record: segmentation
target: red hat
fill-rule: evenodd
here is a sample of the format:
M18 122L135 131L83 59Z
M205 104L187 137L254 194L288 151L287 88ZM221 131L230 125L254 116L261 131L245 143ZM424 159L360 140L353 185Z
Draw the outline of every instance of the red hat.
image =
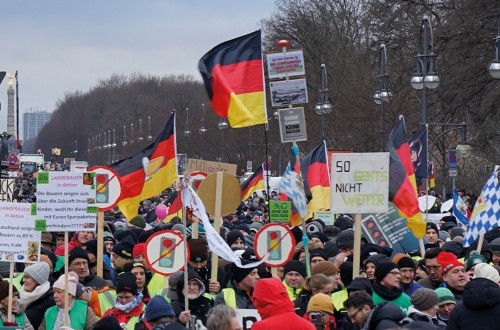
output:
M464 267L464 264L458 260L454 253L448 252L443 252L445 251L438 253L437 259L437 263L441 265L442 269L442 273L443 275L450 271L452 268L460 266Z
M145 251L146 243L138 243L140 244L136 244L133 249L133 257L139 256L140 255L145 256Z

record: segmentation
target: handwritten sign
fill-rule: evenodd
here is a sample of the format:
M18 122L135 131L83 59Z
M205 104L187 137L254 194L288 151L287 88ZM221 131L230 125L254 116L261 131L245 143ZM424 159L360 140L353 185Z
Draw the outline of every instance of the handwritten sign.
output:
M193 159L189 158L187 161L187 167L186 171L189 173L198 172L212 173L217 172L226 172L230 174L236 175L237 165L233 164L216 162L198 159Z
M39 172L37 179L37 220L46 219L46 231L95 231L97 214L96 199L95 173L89 172L84 173L78 172Z
M0 179L0 201L8 202L12 202L13 193L14 189L14 179Z
M389 153L351 153L349 154L332 154L331 185L331 206L334 213L384 213L388 211L389 170Z
M18 203L0 202L0 261L25 262L37 262L39 259L41 233L35 231L35 226L34 224L35 218L32 211L32 207L30 203Z
M291 206L291 202L289 201L270 201L270 217L271 221L288 222L290 222Z

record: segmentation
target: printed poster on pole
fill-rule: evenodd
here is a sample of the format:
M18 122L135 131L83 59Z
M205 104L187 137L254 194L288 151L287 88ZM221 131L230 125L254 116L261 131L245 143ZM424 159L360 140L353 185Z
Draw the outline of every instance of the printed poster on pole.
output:
M35 225L39 231L96 231L97 210L96 197L95 172L53 172L39 172L37 180L37 192L36 215Z

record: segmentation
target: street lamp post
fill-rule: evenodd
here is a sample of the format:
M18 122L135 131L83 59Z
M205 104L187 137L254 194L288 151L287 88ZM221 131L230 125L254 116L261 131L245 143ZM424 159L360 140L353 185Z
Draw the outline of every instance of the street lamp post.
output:
M220 139L221 137L220 146L220 154L219 161L222 162L224 155L224 130L226 130L229 126L229 125L226 119L223 119L218 122L218 128L220 131Z
M117 161L116 156L116 146L117 148L116 139L116 132L114 128L113 129L113 139L111 144L112 150L112 159L111 163L113 163Z
M185 124L185 128L184 132L183 132L186 137L190 135L191 133L190 129L189 116L189 110L190 109L186 108L186 115Z
M497 35L495 39L495 58L489 65L488 70L491 76L496 79L500 79L500 15L497 19Z
M417 60L416 71L411 79L411 84L414 89L422 90L422 125L424 128L427 123L427 113L428 109L427 98L427 89L434 89L439 86L440 80L436 71L436 55L433 48L433 38L431 21L426 15L421 22L420 35L421 48L416 56Z
M321 139L324 140L326 139L326 135L325 131L326 129L325 124L325 120L324 116L332 111L333 106L330 98L328 86L326 65L321 63L319 98L315 108L315 113L321 116Z
M380 125L380 139L381 137L380 148L383 150L386 143L385 134L384 103L389 103L392 96L392 94L389 90L388 78L389 76L387 72L387 54L386 47L384 43L380 44L379 57L379 69L377 79L378 77L378 86L376 91L373 97L375 103L381 106Z
M151 118L152 117L148 116L148 133L147 140L150 141L154 138L153 137L151 133Z

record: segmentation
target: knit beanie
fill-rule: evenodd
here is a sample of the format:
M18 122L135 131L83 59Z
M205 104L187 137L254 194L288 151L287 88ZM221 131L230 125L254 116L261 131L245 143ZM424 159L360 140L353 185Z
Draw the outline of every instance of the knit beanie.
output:
M314 232L310 234L309 233L309 238L311 239L316 237L317 238L323 243L325 243L329 241L328 236L321 232Z
M466 271L469 271L471 268L480 263L487 263L485 257L478 253L472 253L472 251L465 263L465 267Z
M453 239L458 236L464 237L464 229L463 229L459 227L453 227L451 230L450 235L451 239ZM499 242L500 244L500 241Z
M305 278L307 277L307 273L306 266L303 262L296 260L290 260L284 267L284 275L285 277L288 272L294 271L298 272L301 276Z
M310 260L312 260L314 256L315 257L321 257L324 261L328 260L328 256L325 250L321 248L317 248L310 251Z
M40 285L41 285L48 281L50 273L50 269L48 264L44 262L38 262L36 263L31 265L25 268L24 273L31 277L32 278Z
M367 264L367 263L371 262L372 263L376 266L381 262L388 262L391 260L386 255L382 254L373 254L375 255L371 255L365 259L364 264L365 268Z
M426 288L420 288L414 292L411 296L411 302L414 308L420 311L425 311L439 304L439 299L437 294L433 290Z
M152 298L148 303L145 310L145 320L148 322L153 322L163 317L170 317L174 318L176 315L171 305L166 301L164 297L157 295Z
M346 261L341 264L339 268L340 276L342 283L346 286L350 285L353 280L353 263L349 261Z
M92 329L95 330L121 330L123 329L118 322L115 317L111 316L101 318L99 321L97 321Z
M97 257L98 253L97 252L97 240L89 240L82 245L85 246L85 250L88 254L89 252L93 254Z
M240 268L238 267L234 264L232 264L232 278L236 283L237 284L239 283L257 267L253 268ZM244 265L252 262L242 259L242 264Z
M374 273L377 282L381 282L389 272L393 270L398 268L396 264L390 261L382 261L376 265L375 274Z
M416 270L416 264L414 260L410 257L408 256L404 256L399 259L396 264L397 264L398 268L411 268L414 270Z
M78 275L75 272L71 271L67 273L68 281L68 291L67 289L68 294L70 294L74 297L76 297L77 285L79 281ZM63 274L53 283L53 288L57 288L64 291L65 289L65 274Z
M243 233L239 230L232 230L227 234L226 241L229 246L230 246L234 243L239 239L241 239L242 242L245 242L245 239Z
M353 279L351 283L347 286L347 290L348 294L355 291L360 291L364 290L366 292L371 296L373 295L372 283L368 278L362 277L358 277L354 279Z
M7 297L9 296L9 282L4 280L0 280L0 300L2 300ZM13 287L13 293L17 292L17 290L15 286L13 284L12 289Z
M315 275L320 273L325 275L328 276L336 275L338 273L338 269L337 268L332 262L328 261L322 261L313 265L312 268L311 275Z
M206 241L202 238L197 238L199 239L192 239L188 240L188 244L190 253L190 261L197 262L199 262L207 260L208 256L208 246Z
M87 252L81 248L79 247L74 247L71 251L68 256L68 265L71 265L72 261L78 258L84 259L88 262L89 262L89 258Z
M434 290L438 297L438 305L440 306L451 303L456 304L456 300L452 292L447 288L446 288L441 287Z
M427 222L426 225L426 231L431 229L435 230L436 234L440 233L439 232L439 230L436 224L432 222Z
M131 237L125 237L119 242L113 246L112 252L126 259L132 259L132 253L135 243Z
M130 224L143 229L146 227L146 222L144 217L140 215L136 215L136 216L132 218L129 222Z
M500 282L500 276L498 271L492 266L488 264L484 263L480 263L476 265L475 264L474 273L474 278L484 278L492 281L496 283Z
M307 313L312 312L325 312L331 314L335 313L334 312L334 306L331 297L323 293L318 293L311 297L307 306Z
M132 272L133 269L137 267L143 268L143 269L146 273L146 268L143 263L139 262L128 262L130 263L126 263L123 267L123 271L126 272Z
M463 266L463 262L462 264L453 253L444 251L439 253L436 259L438 264L440 264L442 268L442 273L443 275L450 271L453 267Z
M337 236L337 246L339 249L346 248L353 248L354 244L354 230L350 229L346 229L346 230L340 232Z
M136 282L137 279L135 275L129 272L124 272L120 274L119 274L116 279L116 293L126 291L136 295L138 294L138 290Z
M146 243L139 243L134 246L132 254L134 258L141 255L144 256L146 255L145 251L146 245Z
M84 293L86 287L82 284L79 282L78 282L76 287L75 298L80 299L82 294Z
M107 231L104 231L103 241L113 241L111 242L116 243L116 239L114 238L113 234Z

